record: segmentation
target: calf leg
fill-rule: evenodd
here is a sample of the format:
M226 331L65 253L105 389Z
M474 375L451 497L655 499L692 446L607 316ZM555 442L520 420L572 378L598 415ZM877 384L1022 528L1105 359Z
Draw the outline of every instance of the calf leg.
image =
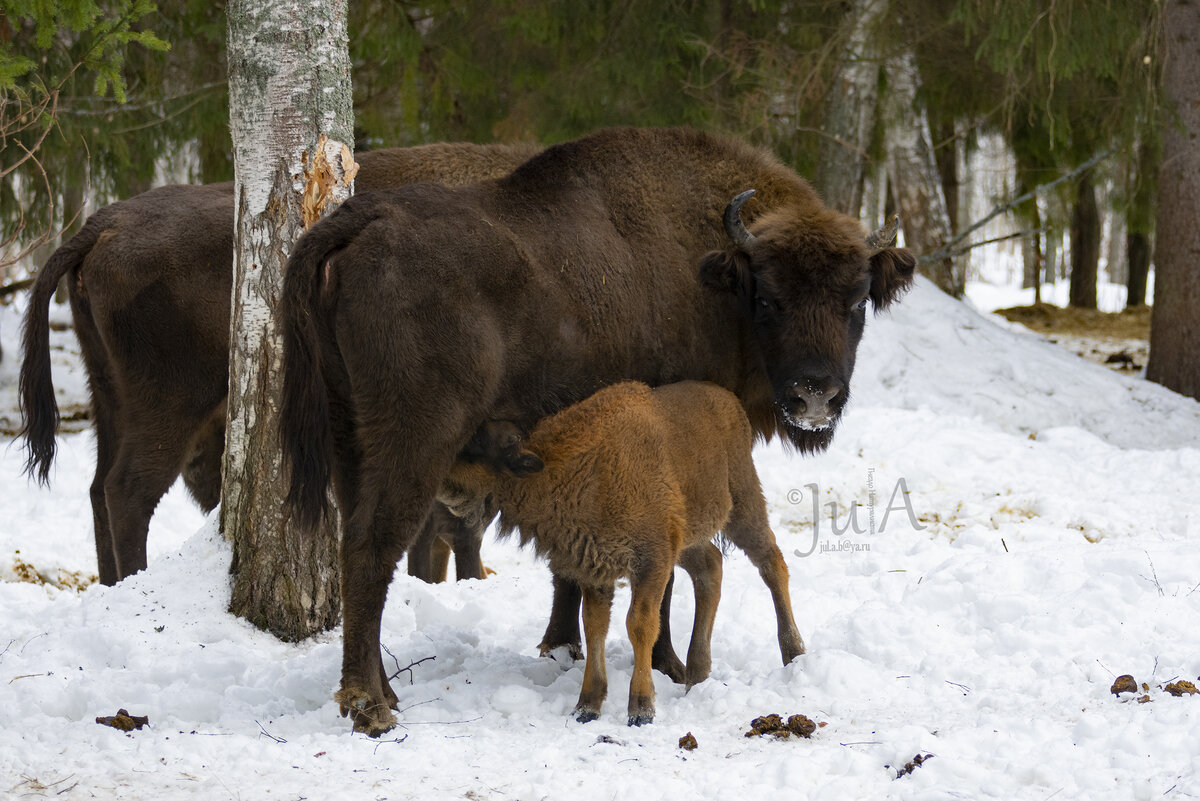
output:
M540 656L548 656L557 647L566 647L572 659L583 659L579 623L581 592L576 582L555 576L553 580L553 598L550 619L539 647ZM675 652L671 640L670 613L673 579L673 575L669 578L660 608L660 632L652 653L652 667L668 676L675 683L680 684L686 682L686 668Z
M659 615L663 595L674 565L669 563L649 566L631 581L632 598L626 622L628 634L634 650L634 667L630 684L628 711L628 726L638 726L652 722L654 714L654 691L651 661L651 653L659 632Z
M736 495L729 521L723 531L727 539L743 550L758 569L761 577L771 593L777 620L777 635L782 658L785 665L806 651L793 616L788 585L788 568L768 523L765 502L759 492L750 496L749 502L743 502Z
M586 663L581 691L574 713L577 720L584 723L597 719L607 694L607 682L605 664L605 641L609 626L614 589L611 585L606 587L590 587L582 590L584 629L587 639Z
M679 563L690 574L695 592L695 614L686 667L686 681L688 688L706 679L711 671L711 640L716 611L720 600L722 576L722 556L719 549L710 541L686 549L681 553Z

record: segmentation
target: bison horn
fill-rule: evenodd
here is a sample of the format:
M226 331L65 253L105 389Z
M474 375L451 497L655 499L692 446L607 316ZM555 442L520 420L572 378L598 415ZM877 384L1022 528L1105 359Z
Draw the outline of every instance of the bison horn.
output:
M865 242L873 255L891 246L895 241L899 229L900 219L898 215L893 215L890 221L880 228L868 235Z
M747 229L740 218L740 210L747 200L754 195L756 190L750 189L738 195L729 203L724 212L723 220L725 229L727 233L737 247L743 248L753 242L755 238Z

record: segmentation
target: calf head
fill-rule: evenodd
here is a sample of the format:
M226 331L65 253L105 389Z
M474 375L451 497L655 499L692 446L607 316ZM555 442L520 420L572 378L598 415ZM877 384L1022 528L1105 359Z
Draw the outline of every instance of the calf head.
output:
M478 429L460 455L460 459L468 462L486 465L496 472L506 471L518 477L523 477L540 471L545 467L541 458L524 447L525 435L522 429L512 421L487 421Z
M724 250L707 254L701 264L701 279L708 287L735 295L754 340L770 390L778 430L803 451L818 451L827 447L849 397L849 384L864 326L868 302L879 312L898 299L912 284L915 259L908 250L892 247L899 220L865 237L858 221L823 207L803 209L780 208L760 216L750 233L740 219L740 208L755 192L750 190L734 198L725 211L724 222L732 243Z
M490 421L481 425L461 453L440 487L437 498L452 514L473 524L486 525L492 514L488 507L487 498L494 494L502 475L509 474L521 478L541 471L545 466L540 457L525 448L525 437L521 428L511 421Z

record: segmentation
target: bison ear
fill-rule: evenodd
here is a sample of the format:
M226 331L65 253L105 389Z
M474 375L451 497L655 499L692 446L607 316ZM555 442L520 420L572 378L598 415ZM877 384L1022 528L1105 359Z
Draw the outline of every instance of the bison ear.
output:
M700 264L700 279L702 284L714 290L727 292L738 293L749 283L752 276L749 258L743 251L731 250L713 251L704 256Z
M903 295L912 285L916 260L912 253L907 248L886 248L873 255L870 259L871 281L870 296L876 312L884 310Z

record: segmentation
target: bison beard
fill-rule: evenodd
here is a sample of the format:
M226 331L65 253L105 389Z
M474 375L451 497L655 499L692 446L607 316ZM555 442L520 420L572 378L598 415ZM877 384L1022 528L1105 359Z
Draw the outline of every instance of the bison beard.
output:
M356 729L376 736L395 725L379 644L380 619L393 568L419 531L454 458L486 419L510 420L528 428L537 420L624 378L655 386L687 379L713 381L736 394L759 437L781 436L803 452L826 448L845 404L868 299L882 310L912 283L912 254L868 239L858 222L824 207L809 185L769 154L738 141L684 129L614 129L551 148L502 179L456 189L422 185L355 196L300 239L289 262L281 308L285 345L281 433L290 476L289 505L299 521L312 524L325 513L326 486L332 481L343 520L341 555L344 619L343 673L337 701ZM758 193L741 214L729 201L750 187Z

